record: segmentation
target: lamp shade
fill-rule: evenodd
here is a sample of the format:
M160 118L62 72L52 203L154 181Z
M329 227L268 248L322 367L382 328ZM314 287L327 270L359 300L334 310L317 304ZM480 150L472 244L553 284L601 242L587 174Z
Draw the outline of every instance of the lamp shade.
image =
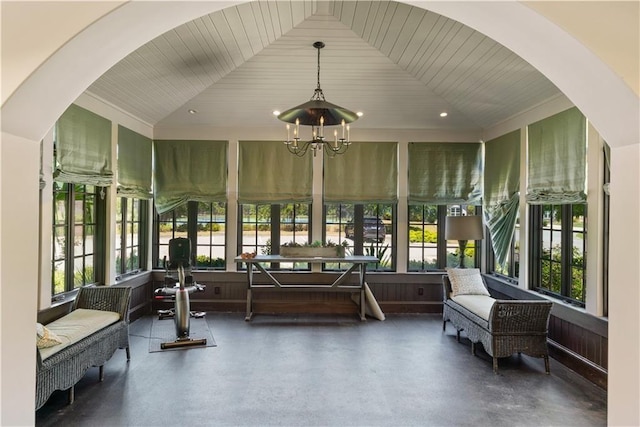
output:
M479 240L484 238L484 229L482 220L482 216L476 215L470 216L447 216L445 223L445 240Z

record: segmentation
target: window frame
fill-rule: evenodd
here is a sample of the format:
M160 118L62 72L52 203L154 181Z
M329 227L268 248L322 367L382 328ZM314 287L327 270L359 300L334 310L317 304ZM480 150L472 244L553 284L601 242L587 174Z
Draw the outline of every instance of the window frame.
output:
M538 205L530 205L530 254L529 259L530 275L529 279L531 288L539 292L560 299L570 304L585 308L586 303L586 280L587 268L586 259L587 251L586 246L588 229L587 208L587 203L557 205L550 204ZM552 212L557 207L559 208L561 229L560 230L560 261L553 260L553 239L551 245L548 257L543 255L543 233L546 229L553 231L553 218L550 218L551 229L544 226L543 211L545 206L549 207ZM583 215L584 219L582 233L583 237L582 266L575 266L573 252L573 245L575 230L573 226L573 211L575 205L583 205ZM552 291L553 282L549 282L549 288L542 283L543 268L542 263L546 260L550 262L549 273L551 281L553 263L559 264L560 292ZM582 272L582 300L572 297L573 269L578 267ZM571 223L571 228L561 225Z
M64 295L76 291L79 287L104 283L106 267L105 257L106 253L106 206L105 187L101 187L90 185L58 182L54 181L52 188L53 201L52 205L51 276L51 292L53 301L64 299ZM64 261L64 269L63 290L56 293L56 263ZM65 219L60 223L56 222L56 214L58 194L64 193ZM64 241L61 253L64 257L57 257L56 244L56 229L64 227ZM87 195L92 196L94 206L93 213L95 217L93 221L87 222L86 211ZM86 239L86 227L94 227L91 252L87 252ZM93 277L91 281L86 281L87 263L87 257L92 257ZM76 273L75 268L77 259L82 259L81 283L76 284ZM82 197L82 206L81 221L76 223L78 195ZM78 237L82 239L83 252L79 255L75 244L67 244L67 242L74 242ZM92 187L93 191L87 191L87 187ZM80 233L75 229L82 228Z
M457 242L452 246L445 238L445 228L446 218L451 209L455 206L461 205L466 206L465 213L471 205L474 210L473 215L482 215L482 209L480 205L475 205L466 203L456 204L440 204L427 203L423 204L409 204L407 211L407 271L411 273L432 272L439 272L444 271L448 268L458 267L449 264L449 249L453 247L459 249ZM412 268L410 251L412 247L424 249L424 240L422 246L416 245L412 246L410 241L411 223L411 206L422 206L424 211L424 207L429 206L433 206L437 207L436 220L437 245L436 250L436 264L435 268L425 268L425 262L424 257L420 260L421 268ZM482 242L476 239L471 246L469 241L466 248L474 248L473 265L466 268L475 268L480 265L482 248ZM431 224L427 223L422 224Z
M164 244L160 242L161 224L166 223L171 223L171 235L169 239L180 237L187 237L191 242L191 252L190 257L192 264L192 270L197 270L204 271L208 270L217 271L226 271L226 256L228 212L228 207L226 202L206 202L188 201L185 205L181 205L161 215L171 214L171 220L160 221L160 215L154 207L152 255L154 262L152 268L157 269L164 269L164 265L158 265L164 261L160 259L160 247L167 247L166 253L168 253L168 243ZM220 203L224 205L225 242L221 245L202 245L198 244L198 234L200 222L198 218L199 214L199 203ZM223 254L225 255L222 259L221 265L204 267L198 264L198 248L203 246L216 247L223 247ZM180 218L176 218L176 210L186 208L186 223L182 222L179 225ZM185 224L186 232L177 230L182 224Z
M339 240L333 243L341 244L347 238L345 228L347 224L353 223L354 235L352 240L353 244L347 247L346 251L358 255L384 256L389 264L389 268L380 267L380 263L368 264L366 272L397 272L397 203L324 203L323 208L323 216L322 220L323 240L327 241L327 226L332 225L338 225ZM385 239L381 242L364 241L364 228L365 218L373 218L385 224ZM347 269L348 265L340 263L332 263L322 265L322 271L343 271ZM339 213L338 223L333 222L327 223L328 205L336 206ZM391 224L387 225L384 218L386 207L390 208ZM354 218L343 218L342 213L352 211ZM369 212L365 213L365 206L374 206L375 214ZM390 243L386 243L388 234L391 235ZM391 250L390 255L386 258L387 249Z
M149 201L133 197L122 196L118 196L116 203L120 203L120 215L116 218L116 246L114 250L116 254L116 281L122 280L123 278L134 275L146 270L147 260L148 211ZM127 256L122 256L123 249L126 251L137 249L138 261L136 266L130 269L127 268ZM138 218L129 218L129 208L132 203L137 205ZM131 236L131 242L135 241L134 234L137 234L138 244L129 246L126 239ZM133 233L134 225L138 225L138 233ZM118 225L120 225L120 234L117 233ZM131 233L127 232L131 229ZM118 253L120 257L118 260Z
M284 225L291 226L295 229L298 224L307 224L307 234L306 241L311 243L313 217L312 203L264 203L260 204L254 203L238 203L237 249L238 253L246 252L250 245L244 244L244 226L249 223L245 222L244 208L250 205L255 212L255 221L251 224L255 226L255 243L252 251L262 255L278 255L280 247L283 244L281 230ZM290 271L310 271L311 267L309 263L271 263L265 266L267 270ZM260 226L268 224L270 237L264 245L258 245L258 235ZM294 205L292 207L294 214L292 222L284 222L282 217L283 205ZM307 222L296 222L297 217L296 212L302 204L307 207ZM259 221L258 214L259 208L268 206L269 212L269 221ZM237 263L237 271L245 271L247 267L244 263ZM294 231L294 240L296 233L304 233Z

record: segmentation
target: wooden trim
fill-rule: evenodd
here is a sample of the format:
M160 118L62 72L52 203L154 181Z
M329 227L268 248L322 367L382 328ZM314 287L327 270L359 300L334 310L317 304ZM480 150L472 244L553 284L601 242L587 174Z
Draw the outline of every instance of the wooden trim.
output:
M552 340L548 339L548 343L550 356L561 363L596 385L605 390L607 390L608 382L608 372L607 370Z

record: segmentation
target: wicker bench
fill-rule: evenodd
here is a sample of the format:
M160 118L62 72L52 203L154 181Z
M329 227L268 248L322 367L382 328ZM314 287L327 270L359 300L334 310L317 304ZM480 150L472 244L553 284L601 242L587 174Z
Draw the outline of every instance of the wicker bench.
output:
M69 390L69 404L74 402L74 386L84 375L89 368L95 366L99 367L99 380L103 381L103 366L119 347L126 349L127 362L130 358L128 326L129 322L128 314L132 288L126 287L101 287L80 288L70 313L47 325L47 329L60 337L63 342L50 347L37 349L36 388L36 410L41 408L55 390Z
M550 312L552 305L551 301L539 300L496 300L489 296L477 295L467 295L474 298L473 304L465 304L465 298L452 297L452 287L449 278L446 274L443 278L443 331L446 331L446 323L450 321L457 331L457 340L460 341L460 332L464 331L472 344L471 349L475 356L475 344L481 342L486 352L493 358L493 369L496 374L498 370L498 358L509 356L515 352L524 353L530 356L544 358L546 374L550 374L547 342L547 335ZM485 309L478 309L478 305L484 305Z

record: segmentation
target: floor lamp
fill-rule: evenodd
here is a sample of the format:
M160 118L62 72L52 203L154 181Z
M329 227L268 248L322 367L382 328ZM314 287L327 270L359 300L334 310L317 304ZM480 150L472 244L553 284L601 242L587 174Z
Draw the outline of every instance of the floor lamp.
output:
M469 240L480 240L484 238L484 230L481 216L477 215L470 216L447 216L445 223L445 240L458 240L460 251L460 268L465 268L464 262L466 245Z

